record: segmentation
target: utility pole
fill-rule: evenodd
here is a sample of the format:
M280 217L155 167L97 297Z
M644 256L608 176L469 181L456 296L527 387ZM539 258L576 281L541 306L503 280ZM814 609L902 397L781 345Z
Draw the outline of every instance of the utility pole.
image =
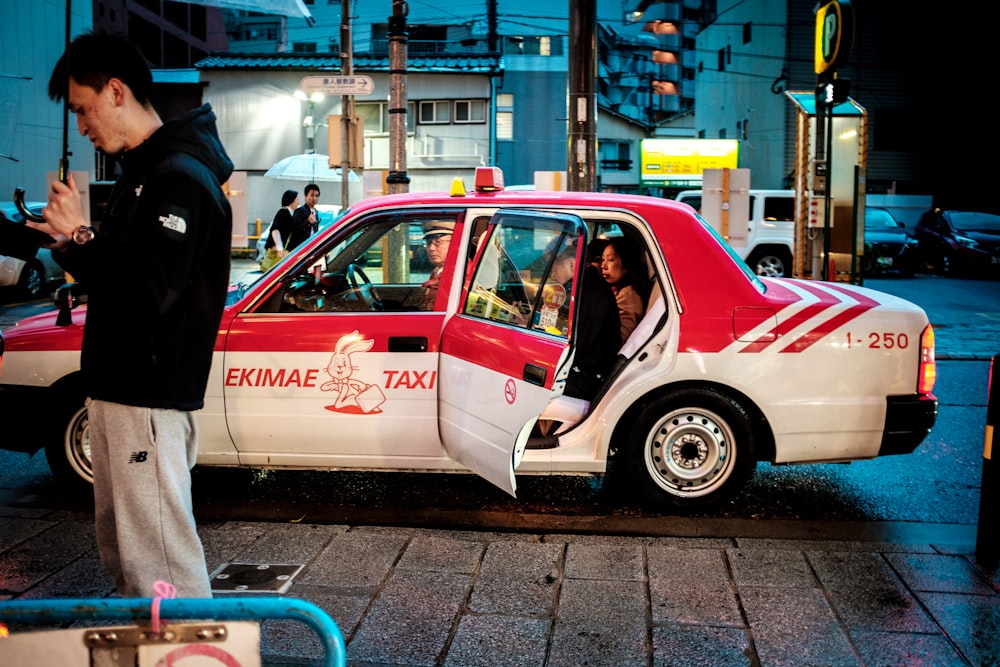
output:
M341 160L342 202L342 209L347 209L349 205L349 184L351 133L354 114L354 95L343 95L342 100ZM350 20L350 0L341 0L342 14L340 30L341 50L341 73L348 76L353 75L353 50Z
M406 88L407 58L407 26L406 17L408 10L406 0L392 0L393 13L389 20L389 70L390 80L389 121L390 167L387 182L389 194L408 192L409 177L406 168L407 95Z
M597 50L596 45L596 0L569 0L569 61L568 84L568 144L567 183L569 191L594 191L596 187L596 119L597 108L595 91Z

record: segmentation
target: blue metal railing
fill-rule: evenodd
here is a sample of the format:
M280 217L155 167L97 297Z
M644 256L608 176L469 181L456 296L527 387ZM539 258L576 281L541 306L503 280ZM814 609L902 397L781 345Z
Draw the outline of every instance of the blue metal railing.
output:
M159 616L176 622L184 619L245 620L281 619L298 621L308 625L318 634L325 651L325 666L330 667L346 667L346 648L341 632L329 615L313 603L296 598L274 597L236 597L230 598L193 598L161 599ZM132 624L138 620L151 618L152 599L138 598L119 599L109 598L90 599L20 600L0 601L0 622L48 623L83 620L122 621Z

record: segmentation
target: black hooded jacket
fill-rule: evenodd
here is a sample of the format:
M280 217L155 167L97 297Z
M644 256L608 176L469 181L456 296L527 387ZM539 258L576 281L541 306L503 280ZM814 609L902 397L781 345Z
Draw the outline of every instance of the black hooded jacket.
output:
M207 104L161 126L143 144L120 155L121 170L94 239L85 245L72 244L64 253L54 253L58 262L87 290L88 298L81 362L85 390L91 398L135 406L189 410L201 409L229 283L232 212L222 188L234 169L218 137L214 114Z

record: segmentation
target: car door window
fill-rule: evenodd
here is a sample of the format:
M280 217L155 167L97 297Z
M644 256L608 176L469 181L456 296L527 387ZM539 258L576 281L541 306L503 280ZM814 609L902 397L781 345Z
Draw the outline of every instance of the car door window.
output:
M458 212L452 211L445 213L415 213L408 215L377 216L302 262L288 275L280 307L281 312L400 312L429 309L427 298L428 283L434 267L430 263L424 241L425 225L444 220L454 227L458 219Z
M493 226L487 231L481 241L476 267L463 309L465 314L493 321L568 337L570 296L573 292L575 273L565 282L559 282L553 268L557 258L569 248L576 254L578 237L566 229L563 221L547 219L538 213L529 215L521 214L498 215Z

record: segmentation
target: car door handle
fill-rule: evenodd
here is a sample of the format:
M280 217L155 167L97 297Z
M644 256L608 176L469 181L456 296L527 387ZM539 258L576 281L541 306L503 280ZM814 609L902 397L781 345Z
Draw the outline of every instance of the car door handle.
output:
M401 337L389 337L388 344L388 348L389 352L426 352L428 348L428 338L420 336L403 336Z
M535 364L527 363L524 368L523 378L526 382L540 386L544 386L546 374L546 372L544 368Z

